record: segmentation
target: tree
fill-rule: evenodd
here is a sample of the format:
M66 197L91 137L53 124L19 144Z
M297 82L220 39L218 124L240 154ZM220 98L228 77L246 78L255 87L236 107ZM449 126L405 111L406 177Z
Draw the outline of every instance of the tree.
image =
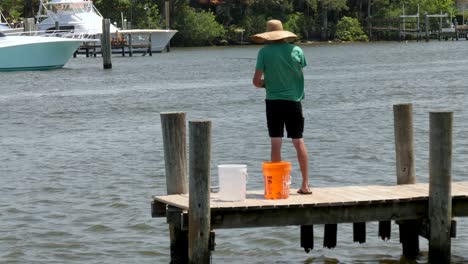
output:
M20 0L1 0L0 3L0 10L2 10L2 12L10 22L18 22L25 16L23 15L24 9L24 1Z
M187 5L181 7L178 11L173 24L174 29L179 30L178 34L175 35L173 43L176 45L185 46L198 46L215 44L217 40L224 38L225 34L225 30L222 25L217 22L215 15L211 12L201 10L198 11Z
M346 16L342 18L341 18L339 22L337 23L336 32L336 37L341 40L344 41L368 41L368 38L363 31L361 26L359 22L356 18L346 17Z
M334 11L337 12L342 10L346 10L348 9L347 2L346 0L319 0L320 4L321 11L322 24L321 22L322 28L321 30L322 34L321 39L324 40L328 40L329 34L328 16L330 11Z

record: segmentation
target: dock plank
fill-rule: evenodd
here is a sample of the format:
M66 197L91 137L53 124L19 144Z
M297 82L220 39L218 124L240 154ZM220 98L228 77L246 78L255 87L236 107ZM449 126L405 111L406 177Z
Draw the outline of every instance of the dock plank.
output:
M312 188L313 195L298 195L295 190L291 190L288 199L271 200L265 199L263 190L247 191L245 201L220 201L218 193L212 193L210 197L210 207L212 219L212 228L233 228L322 224L358 222L400 220L418 219L427 217L429 188L428 183L386 186L379 185ZM187 228L186 223L180 220L180 215L187 216L189 208L188 194L178 195L153 196L154 202L165 204L179 211L179 213L173 211L168 217L168 221L174 224L181 224L183 228ZM468 216L468 182L454 182L452 186L453 204L453 216ZM155 214L155 217L160 217L164 214Z
M211 210L242 210L299 207L323 207L361 204L395 202L413 200L427 200L429 192L427 183L414 184L387 186L374 185L368 186L351 186L339 187L313 188L313 195L299 195L292 189L288 199L271 200L265 199L261 190L247 191L245 201L220 201L218 193L211 193ZM153 199L184 210L188 210L188 194L178 195L154 196ZM454 182L452 186L452 193L454 197L464 198L468 197L468 182Z

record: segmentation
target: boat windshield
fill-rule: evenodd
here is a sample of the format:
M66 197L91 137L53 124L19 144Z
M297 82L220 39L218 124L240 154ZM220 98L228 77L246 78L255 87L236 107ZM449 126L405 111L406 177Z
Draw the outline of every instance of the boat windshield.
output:
M90 13L94 12L93 5L91 1L78 1L70 3L66 2L50 2L45 4L46 8L47 8L48 12L51 12L55 14L62 13Z
M0 37L5 37L5 36L1 31L0 33Z

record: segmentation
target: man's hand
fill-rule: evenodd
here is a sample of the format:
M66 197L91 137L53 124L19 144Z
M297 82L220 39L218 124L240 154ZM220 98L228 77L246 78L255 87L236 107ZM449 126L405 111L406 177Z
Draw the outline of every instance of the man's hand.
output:
M254 74L253 81L253 85L258 88L265 88L265 83L263 77L263 71L259 70L256 70Z

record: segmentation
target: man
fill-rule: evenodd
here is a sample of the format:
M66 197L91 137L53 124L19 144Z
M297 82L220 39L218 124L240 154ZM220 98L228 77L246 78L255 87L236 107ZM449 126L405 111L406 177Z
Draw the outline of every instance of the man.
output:
M282 160L281 153L282 139L284 135L284 128L286 128L287 136L292 139L293 144L296 150L298 160L302 176L302 183L300 188L297 192L300 194L312 194L308 182L308 153L303 138L304 122L301 101L304 97L304 79L302 70L307 64L305 57L301 48L287 42L298 37L292 32L283 30L281 21L277 20L269 20L267 23L267 32L251 36L251 40L257 43L267 43L267 45L260 50L257 57L256 69L253 78L253 83L256 88L266 88L266 109L267 123L269 134L271 141L271 162L278 162Z

